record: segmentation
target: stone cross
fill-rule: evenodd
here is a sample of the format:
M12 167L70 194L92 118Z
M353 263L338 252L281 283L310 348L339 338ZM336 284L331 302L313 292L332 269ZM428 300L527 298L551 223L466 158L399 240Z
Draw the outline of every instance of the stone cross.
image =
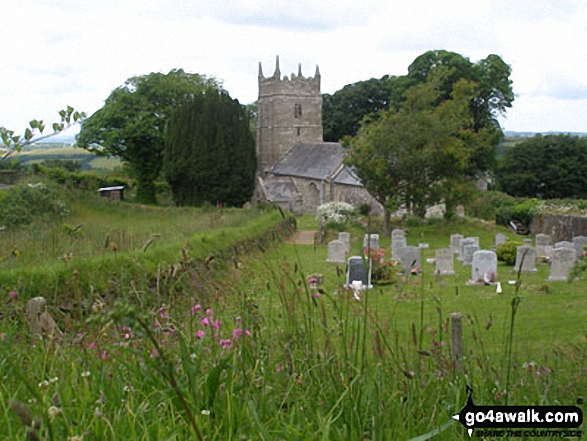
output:
M566 248L555 248L553 252L550 271L550 274L547 280L550 281L566 281L567 279L569 270L573 267L577 259L576 253L573 248Z
M478 250L473 254L472 261L472 272L471 283L477 284L482 283L488 284L497 282L497 257L495 252L487 250Z

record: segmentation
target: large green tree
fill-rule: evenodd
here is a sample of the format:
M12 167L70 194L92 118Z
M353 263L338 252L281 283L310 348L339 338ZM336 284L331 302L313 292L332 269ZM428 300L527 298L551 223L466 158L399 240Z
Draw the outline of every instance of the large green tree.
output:
M475 84L465 80L455 83L448 99L438 101L442 91L440 87L449 69L442 69L428 76L428 80L409 89L405 94L405 99L400 108L384 111L376 121L363 125L356 137L351 140L348 163L353 166L366 188L386 209L385 221L388 228L389 212L404 206L421 216L425 214L426 207L444 200L449 210L458 202L459 196L468 185L465 170L476 148L488 140L471 130L472 120L469 108L471 98L475 92Z
M587 199L587 138L568 135L550 135L546 136L536 135L507 149L500 159L496 175L496 182L499 189L513 196L528 197L536 197L545 199L556 198L574 198Z
M200 205L205 202L214 203L218 202L232 206L241 206L251 198L254 188L256 165L255 141L250 129L249 115L246 108L236 100L231 99L227 92L212 90L196 97L176 110L169 120L164 157L164 174L172 189L175 202L180 205Z
M155 73L129 78L123 85L115 89L106 100L104 106L84 121L77 139L78 145L85 148L100 146L105 154L117 156L128 163L132 172L138 183L137 198L142 203L156 203L155 181L160 175L162 167L165 129L169 116L176 107L192 100L206 90L218 88L219 84L216 80L197 74L189 74L180 69L171 71L167 74Z

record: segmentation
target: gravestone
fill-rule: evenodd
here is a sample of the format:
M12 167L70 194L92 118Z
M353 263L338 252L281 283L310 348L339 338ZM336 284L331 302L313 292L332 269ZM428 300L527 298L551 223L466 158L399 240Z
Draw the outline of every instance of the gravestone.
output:
M535 245L536 253L538 257L548 257L548 258L552 257L552 253L553 249L551 236L544 234L537 234L535 238Z
M479 246L479 238L477 237L466 237L468 238L463 238L459 243L459 252L458 261L463 261L464 247L470 245L475 245Z
M567 279L569 270L573 267L577 259L575 250L571 248L555 248L553 252L550 271L550 274L547 280L550 281L566 281Z
M460 242L463 238L463 236L459 234L454 234L450 236L450 247L452 253L457 254L459 253L459 244Z
M494 249L495 249L500 245L506 242L507 240L507 239L506 235L502 233L499 233L495 235L494 240Z
M497 281L497 257L495 251L483 250L478 250L473 254L472 263L472 272L471 283L475 284L494 283Z
M345 245L345 251L348 253L350 250L350 233L346 232L340 232L338 236L338 240L342 241Z
M353 256L348 259L348 264L346 280L346 286L348 287L352 286L354 281L359 281L363 284L363 289L370 288L370 269L368 270L365 266L365 262L363 258L359 256Z
M403 275L411 272L420 272L420 248L412 246L406 246L398 250L399 254L399 261L404 270Z
M455 275L454 266L454 256L453 251L449 248L445 248L443 249L437 249L435 255L435 274L444 275Z
M379 250L380 246L379 245L379 235L377 234L370 234L372 235L365 234L364 236L363 247L363 251L367 250L369 248L372 250Z
M561 248L569 248L574 249L574 246L572 242L566 241L562 241L555 243L554 248L554 249Z
M399 256L398 252L400 248L403 248L407 246L407 240L403 231L404 230L395 230L392 234L391 250L392 254L392 259L399 260Z
M472 245L468 245L464 246L463 251L463 256L462 265L465 266L472 266L473 254L481 249L480 248L479 246L474 244L470 244Z
M338 240L334 240L328 243L328 253L327 262L338 263L345 263L345 245L343 241Z
M583 253L583 247L587 245L587 237L585 236L575 236L577 237L573 237L573 244L577 254L577 257L582 257Z
M521 271L525 273L530 272L536 272L537 270L535 266L536 258L536 253L534 248L527 245L517 246L516 263L515 261L514 271L520 271L520 266L523 258L523 263L521 269Z

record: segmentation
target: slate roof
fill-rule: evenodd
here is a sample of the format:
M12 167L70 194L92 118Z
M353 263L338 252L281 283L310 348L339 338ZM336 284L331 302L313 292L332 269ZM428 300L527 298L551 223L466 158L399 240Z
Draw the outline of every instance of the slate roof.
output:
M335 175L332 180L335 184L339 184L357 186L363 186L360 180L350 168L344 165Z
M293 181L290 177L271 177L261 181L267 201L278 202L285 202L297 199L301 197L299 192Z
M273 167L271 171L274 175L292 176L323 180L328 179L342 163L346 154L340 143L324 142L322 143L299 143L294 145Z

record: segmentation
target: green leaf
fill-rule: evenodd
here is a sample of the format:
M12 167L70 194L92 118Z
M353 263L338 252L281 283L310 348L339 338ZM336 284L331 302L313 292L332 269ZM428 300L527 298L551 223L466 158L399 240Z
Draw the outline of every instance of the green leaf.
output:
M38 128L39 124L40 123L36 120L31 120L29 124L32 129L34 129Z
M59 132L63 130L63 124L55 123L52 125L54 132Z
M59 115L61 116L62 120L65 119L66 113L66 111L65 110L61 110L60 112L59 110Z
M30 141L33 137L33 133L28 127L25 131L25 139L26 141Z

